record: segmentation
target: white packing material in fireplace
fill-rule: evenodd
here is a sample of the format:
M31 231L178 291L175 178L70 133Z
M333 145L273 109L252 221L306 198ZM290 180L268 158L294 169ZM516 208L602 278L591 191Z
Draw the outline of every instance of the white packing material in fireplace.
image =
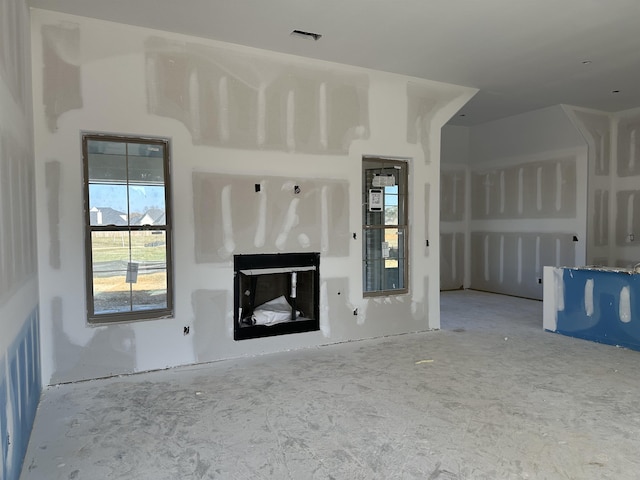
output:
M291 321L292 312L292 308L286 299L284 295L282 295L255 308L252 317L252 323L255 325L271 325ZM296 310L296 318L300 316L300 312Z

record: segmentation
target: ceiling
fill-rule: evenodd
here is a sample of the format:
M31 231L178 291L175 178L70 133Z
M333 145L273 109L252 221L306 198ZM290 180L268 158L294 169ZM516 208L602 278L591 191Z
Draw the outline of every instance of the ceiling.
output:
M28 0L30 6L201 37L478 88L480 92L449 122L456 125L473 125L560 103L613 112L640 106L640 0ZM289 35L295 29L322 34L318 41Z

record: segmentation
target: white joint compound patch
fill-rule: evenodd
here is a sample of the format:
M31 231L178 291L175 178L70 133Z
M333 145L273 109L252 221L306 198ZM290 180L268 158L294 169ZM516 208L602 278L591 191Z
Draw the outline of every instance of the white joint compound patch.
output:
M321 188L321 252L326 253L329 248L329 216L328 193L328 189L326 185Z
M556 312L564 311L565 307L564 300L564 285L563 274L564 270L560 268L555 268L553 272L554 274L554 282L556 293Z
M320 287L320 330L325 338L330 338L331 330L330 331L329 313L328 298L328 294L327 281L322 281Z
M628 286L626 286L621 289L620 295L619 306L619 312L620 320L624 323L629 323L632 318L631 313L630 294L630 290Z
M296 212L298 207L299 199L296 198L291 200L289 206L281 233L278 236L275 243L277 248L280 250L284 250L288 237L291 231L299 222L298 216Z
M231 200L231 193L232 187L228 185L222 189L221 196L221 200L223 225L223 236L224 254L220 251L221 257L225 258L235 251L235 245L233 233L232 211Z
M585 284L584 300L584 304L585 310L586 315L590 317L593 316L594 310L594 300L593 296L594 286L594 279L588 279Z

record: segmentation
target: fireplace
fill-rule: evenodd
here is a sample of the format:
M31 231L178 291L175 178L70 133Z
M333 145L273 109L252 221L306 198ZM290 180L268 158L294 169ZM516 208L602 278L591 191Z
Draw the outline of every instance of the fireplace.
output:
M313 331L319 330L319 267L320 253L307 253L261 254L234 255L234 340L240 340Z

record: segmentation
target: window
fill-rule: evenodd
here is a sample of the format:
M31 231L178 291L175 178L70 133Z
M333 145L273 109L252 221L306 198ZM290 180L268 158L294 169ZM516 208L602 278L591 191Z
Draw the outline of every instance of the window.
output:
M403 161L367 157L363 157L363 288L365 296L408 293L408 256L407 195L407 163Z
M88 322L95 323L128 321L172 316L173 311L172 284L170 195L169 186L169 141L164 139L149 139L83 134L83 166L84 170L86 269Z

